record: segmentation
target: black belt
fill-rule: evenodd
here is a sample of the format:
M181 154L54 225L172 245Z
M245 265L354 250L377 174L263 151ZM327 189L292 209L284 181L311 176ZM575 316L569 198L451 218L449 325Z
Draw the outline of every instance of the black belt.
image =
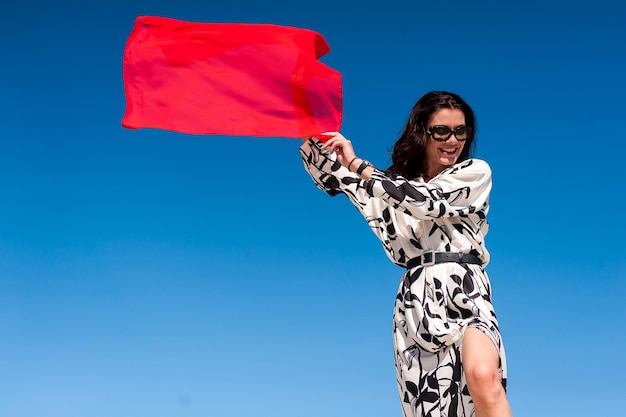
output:
M441 263L453 262L456 263L465 263L482 265L482 261L475 255L463 253L443 252L434 252L426 252L421 256L411 259L407 263L406 268L409 269L420 266L428 266Z

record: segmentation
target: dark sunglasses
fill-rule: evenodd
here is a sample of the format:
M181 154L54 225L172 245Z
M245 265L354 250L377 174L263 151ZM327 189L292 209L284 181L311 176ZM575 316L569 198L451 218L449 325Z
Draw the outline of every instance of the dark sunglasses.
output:
M472 130L471 127L465 126L460 126L455 129L451 129L447 126L439 125L428 127L427 132L434 140L443 142L448 140L453 133L458 141L464 141L468 139Z

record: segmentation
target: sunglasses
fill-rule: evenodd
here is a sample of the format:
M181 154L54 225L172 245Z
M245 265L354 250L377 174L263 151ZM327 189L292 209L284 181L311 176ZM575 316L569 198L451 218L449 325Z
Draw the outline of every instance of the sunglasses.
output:
M449 140L453 133L458 141L464 141L468 139L471 132L471 127L465 126L460 126L455 129L451 129L447 126L439 125L428 127L427 132L435 141L439 141L443 142Z

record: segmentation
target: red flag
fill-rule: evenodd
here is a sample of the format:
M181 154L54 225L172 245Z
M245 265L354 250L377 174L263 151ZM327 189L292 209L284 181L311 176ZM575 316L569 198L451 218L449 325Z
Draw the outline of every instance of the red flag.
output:
M125 48L123 66L126 108L122 123L125 128L155 128L194 134L214 134L244 136L273 136L298 138L340 129L342 114L342 97L341 74L320 62L319 58L331 51L326 41L319 33L306 29L264 24L195 23L153 16L142 16L137 18Z

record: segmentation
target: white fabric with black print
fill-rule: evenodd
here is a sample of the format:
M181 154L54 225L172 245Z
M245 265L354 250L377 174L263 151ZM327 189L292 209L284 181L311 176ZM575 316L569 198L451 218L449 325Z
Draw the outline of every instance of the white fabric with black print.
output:
M334 154L321 151L321 142L311 139L299 147L305 168L319 188L330 195L345 194L362 215L380 240L389 259L403 268L410 259L429 251L469 253L481 259L482 265L459 263L444 263L407 270L401 280L394 308L393 327L396 373L404 417L474 417L474 409L461 366L461 349L464 331L470 326L480 329L493 341L500 354L502 383L506 388L506 364L504 348L491 298L491 286L484 268L490 260L484 241L489 225L486 219L491 188L491 169L484 160L470 159L447 168L427 183L420 179L410 181L375 169L368 181L364 180L341 165Z

